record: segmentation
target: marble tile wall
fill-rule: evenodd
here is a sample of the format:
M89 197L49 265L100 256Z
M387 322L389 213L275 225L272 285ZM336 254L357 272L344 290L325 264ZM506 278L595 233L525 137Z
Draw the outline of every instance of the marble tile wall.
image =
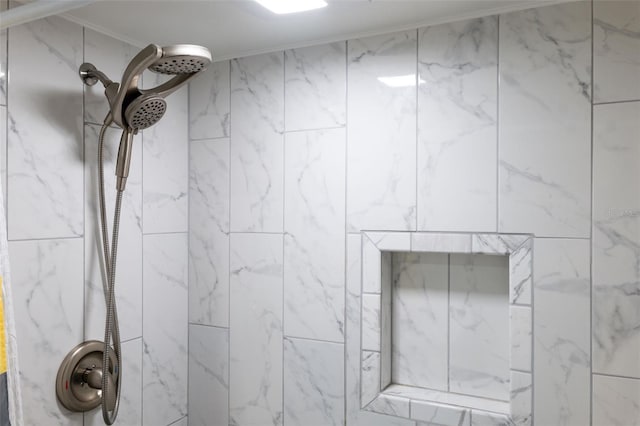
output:
M25 368L22 374L25 425L103 425L98 409L84 414L67 412L58 405L52 390L59 363L69 350L84 340L103 338L104 299L100 274L97 211L97 139L107 106L101 86L83 87L76 70L82 61L91 61L117 82L130 58L140 49L60 18L52 17L1 32L0 66L5 76L0 79L0 173L6 193L10 254L13 277L20 357L28 365L39 365L38 369ZM117 297L123 345L123 390L118 421L125 425L169 425L187 418L188 317L187 262L188 126L187 89L170 96L167 123L135 137L131 170L123 203L118 269ZM107 131L105 154L106 194L109 217L113 208L113 169L119 136L117 129ZM50 78L43 79L35 70L46 68ZM45 371L45 376L34 376L35 371Z
M638 344L638 209L638 163L640 82L638 49L640 10L636 1L569 3L462 22L217 63L186 90L172 95L166 120L138 137L125 215L127 258L119 269L123 283L118 297L125 322L125 386L121 416L129 424L186 424L187 413L192 424L326 424L416 426L414 421L360 411L360 353L351 342L360 340L360 230L409 230L530 233L535 235L533 374L534 425L640 425ZM76 68L86 58L118 78L123 65L137 49L61 19L49 18L0 33L0 68L12 77L0 85L0 170L5 185L12 268L16 287L20 357L56 372L59 359L81 339L98 337L102 314L95 266L95 226L90 203L96 131L105 111L99 86L83 91ZM84 416L63 412L25 369L22 387L30 424L82 424ZM31 64L37 57L57 78L37 79ZM471 425L493 424L491 415L472 415ZM528 393L532 386L525 373L513 377ZM393 88L385 77L402 77L409 85ZM87 414L84 423L98 424L95 414Z
M638 311L637 240L639 111L639 11L636 1L567 3L426 28L222 62L192 85L190 96L191 170L190 322L230 329L229 396L220 384L209 403L222 407L228 397L232 410L215 415L239 424L334 424L343 408L347 425L416 425L420 422L360 411L360 363L386 361L360 357L359 342L375 348L377 336L361 335L358 317L373 301L360 297L360 288L376 281L361 275L361 231L420 230L451 232L498 232L534 234L534 277L523 276L513 295L512 324L534 320L534 336L519 336L505 350L517 355L512 379L524 392L512 395L515 411L533 394L535 416L517 421L533 425L640 424L639 410L633 398L612 398L611 394L634 395L638 388ZM430 234L430 240L374 242L394 251L437 244L437 235ZM477 412L463 420L474 425L501 424L496 415ZM419 332L436 335L439 328L426 320ZM230 280L225 281L229 237L231 241ZM251 336L255 354L236 340ZM451 252L469 251L468 242L451 245ZM402 77L400 87L392 87L386 77ZM418 346L402 356L420 356ZM389 400L387 410L405 410ZM215 367L209 384L224 370ZM336 391L344 383L343 400ZM337 356L343 344L345 357Z

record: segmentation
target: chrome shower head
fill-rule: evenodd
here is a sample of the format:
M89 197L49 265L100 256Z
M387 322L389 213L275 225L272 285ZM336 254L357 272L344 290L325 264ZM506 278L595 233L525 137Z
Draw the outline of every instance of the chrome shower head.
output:
M162 48L162 57L148 67L151 71L162 74L172 75L191 74L199 72L203 70L210 64L212 60L210 52L205 47L194 45L175 45L171 46L166 46Z

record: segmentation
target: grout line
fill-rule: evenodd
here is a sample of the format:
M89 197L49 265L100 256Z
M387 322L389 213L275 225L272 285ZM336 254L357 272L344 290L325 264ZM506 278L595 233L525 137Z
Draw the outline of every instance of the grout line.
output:
M83 341L87 341L87 335L86 324L87 320L86 307L87 302L86 297L87 278L86 245L87 231L86 208L86 187L87 183L86 174L86 138L87 134L85 125L82 125L81 133L82 153L82 203L83 239L82 256L83 260L82 265L83 276L82 291L83 296L82 307L82 329ZM84 118L86 111L86 92L84 83L81 80L82 95L82 117ZM82 26L82 61L85 62L86 52L86 29ZM123 354L121 353L118 362L120 370L119 374L121 374L123 361ZM85 425L87 416L83 412L82 417L82 424Z
M593 213L594 209L594 108L594 55L595 51L594 40L594 0L591 0L591 20L590 24L591 46L591 78L590 133L590 191L591 201L590 222L589 233L590 231L589 250L589 297L590 301L589 322L589 368L590 372L589 379L589 424L593 425L593 341L593 317L594 313L593 296L593 222L594 217Z
M191 240L191 171L192 167L191 160L192 149L191 140L191 99L192 83L187 84L187 115L186 119L187 123L187 186L186 190L187 196L187 243L186 252L187 298L187 322L186 326L187 340L187 365L186 388L186 413L189 414L190 401L191 397L190 386L190 381L191 363L190 359L191 351L190 327L191 309L191 294L192 288L191 281L190 254Z
M501 14L496 17L497 34L496 47L496 126L495 130L496 144L496 190L496 215L495 232L499 232L500 216L500 92L500 54Z
M54 237L56 236L50 237L36 238L14 239L9 239L8 242L25 242L34 241L32 242L41 241L64 240L70 240L81 239L85 240L83 235L76 235L78 236L66 237Z
M345 235L344 278L344 320L345 328L343 354L343 425L346 426L349 415L348 388L347 372L349 368L348 363L348 344L349 328L348 309L349 265L349 240L347 216L347 192L348 148L348 56L348 41L341 43L344 47L344 70L345 88L343 101L345 115L343 140L344 144L344 167L343 171L344 205L343 215Z
M591 375L596 376L598 376L612 378L623 379L639 381L640 383L640 377L635 377L619 375L604 373L595 372Z
M605 105L616 104L635 103L640 102L640 99L623 100L615 101L597 102L593 102L593 92L592 95L592 105L595 106ZM593 64L592 66L592 85L593 83ZM593 54L592 56L592 63L593 61ZM592 41L592 47L593 45L593 39ZM593 84L592 86L592 92L593 90Z
M446 347L447 355L447 392L451 392L450 384L451 374L450 368L451 360L450 361L451 355L451 296L451 252L447 256L447 349Z
M188 234L188 230L186 231L178 231L158 232L151 232L147 233L143 232L142 235L145 236L164 235L175 235Z
M227 246L228 252L227 265L228 269L227 284L227 323L228 327L227 338L227 419L229 424L233 424L231 417L231 369L231 339L232 335L231 320L231 296L232 292L231 283L231 242L232 238L231 231L231 170L232 166L231 162L232 140L232 132L231 95L231 59L228 62L228 75L227 88L229 92L229 105L228 130L227 130L229 142L227 161L228 161L227 179L228 191L227 201L229 210L228 212L227 233Z
M281 283L282 297L282 320L281 324L282 330L282 363L281 367L282 381L281 383L282 393L281 409L283 422L284 424L285 410L285 343L286 339L285 332L285 274L286 270L285 265L285 224L286 208L285 204L286 193L285 189L286 181L286 140L285 136L286 124L286 60L286 51L281 51L282 65L282 132L281 138L282 142L282 208L282 230L281 234L282 250L282 279Z
M419 148L420 144L419 119L420 118L419 109L420 92L418 83L420 76L420 68L419 66L420 62L419 58L420 36L420 28L416 28L416 49L415 84L415 144L416 142L415 151L415 174L416 181L415 194L415 226L414 228L417 232L419 228L419 186L420 180L419 157L420 152Z
M230 328L228 327L214 325L204 324L193 322L189 322L188 325L191 326L205 327L210 328L214 328L220 330L227 330Z

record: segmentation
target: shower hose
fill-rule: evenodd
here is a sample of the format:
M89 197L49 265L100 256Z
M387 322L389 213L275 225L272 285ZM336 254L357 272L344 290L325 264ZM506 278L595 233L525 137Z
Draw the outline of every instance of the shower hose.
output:
M105 196L104 163L104 137L107 129L113 121L109 113L100 131L98 153L99 183L99 194L101 235L104 263L103 278L106 306L106 314L103 359L103 371L101 385L101 393L102 397L101 406L104 423L111 426L115 421L118 413L120 399L122 378L121 345L115 295L116 264L120 218L123 191L118 190L116 196L111 247L109 247ZM111 348L110 342L113 338L113 349L115 361L113 367L113 379L111 383L115 388L115 403L110 413L108 403L112 398L108 397L114 390L110 389L109 375L110 355Z

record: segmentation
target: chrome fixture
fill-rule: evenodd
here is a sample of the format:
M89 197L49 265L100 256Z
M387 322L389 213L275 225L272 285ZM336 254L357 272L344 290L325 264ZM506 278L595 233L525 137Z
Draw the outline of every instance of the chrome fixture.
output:
M63 406L72 411L87 411L101 405L104 423L111 426L117 417L121 391L122 377L121 346L115 296L116 265L122 195L125 189L130 166L133 138L139 131L155 124L163 117L167 106L164 99L208 66L212 60L209 50L203 47L194 45L177 45L161 47L151 43L134 57L125 70L120 83L113 82L92 64L86 62L80 66L79 75L85 84L91 86L100 81L105 88L105 94L111 108L105 119L99 134L98 162L99 172L99 194L103 271L103 282L106 304L105 338L103 342L95 341L84 342L74 348L63 361L59 369L56 381L56 391L58 399ZM116 196L111 245L108 241L105 201L103 149L106 130L113 122L123 129L116 164ZM138 82L146 69L174 77L152 89L141 89Z

